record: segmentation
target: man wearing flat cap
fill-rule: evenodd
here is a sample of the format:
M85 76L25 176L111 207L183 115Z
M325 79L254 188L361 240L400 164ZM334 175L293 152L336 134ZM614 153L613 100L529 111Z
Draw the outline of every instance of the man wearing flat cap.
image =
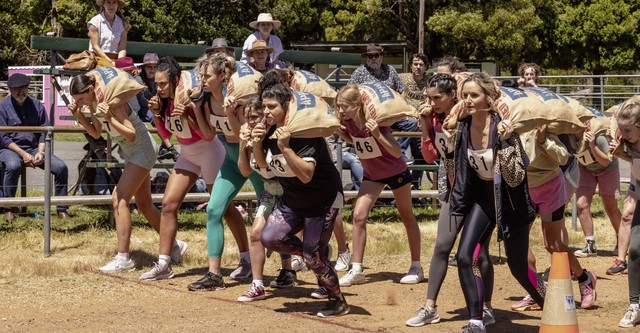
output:
M5 167L0 173L3 180L2 197L15 197L19 177L23 166L44 168L45 146L44 141L45 133L15 132L0 132L0 161L4 162ZM40 101L28 96L29 78L23 74L17 73L10 76L7 82L9 89L10 95L0 102L0 126L49 126L48 118L44 107ZM68 184L68 170L66 164L53 154L51 160L51 171L54 176L55 196L66 196ZM64 219L69 219L67 212L67 206L57 206L57 215ZM12 220L14 216L11 208L4 211L4 220Z

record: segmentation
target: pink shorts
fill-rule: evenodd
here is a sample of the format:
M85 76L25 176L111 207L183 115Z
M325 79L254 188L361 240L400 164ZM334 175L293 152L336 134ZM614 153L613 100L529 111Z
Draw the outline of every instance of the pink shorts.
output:
M580 165L580 183L576 193L579 196L592 196L595 192L596 186L598 186L600 196L609 196L617 199L621 196L620 191L620 171L618 166L610 168L601 172L592 172L582 165Z
M540 215L549 215L567 203L569 199L566 191L564 175L561 173L545 184L535 187L530 187L529 191L532 201L538 208Z
M191 144L185 144L181 145L180 155L174 166L174 169L184 170L202 176L207 185L213 184L225 158L225 148L219 140L216 138L210 141L201 140Z

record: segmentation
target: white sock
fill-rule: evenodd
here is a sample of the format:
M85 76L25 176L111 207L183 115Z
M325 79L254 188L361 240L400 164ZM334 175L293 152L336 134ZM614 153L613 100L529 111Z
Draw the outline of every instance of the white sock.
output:
M250 262L250 252L248 251L244 251L246 252L240 252L240 258L245 260L246 262Z
M158 264L165 266L163 267L165 267L169 266L171 262L171 257L167 255L163 255L161 254L159 255Z
M638 304L630 304L630 308L635 310L639 310L640 309L640 305Z
M118 252L117 255L118 258L122 260L127 261L131 258L130 257L129 253L125 252Z
M252 282L255 286L260 288L264 288L264 285L263 280L253 280Z
M418 268L421 267L421 262L419 261L412 261L411 266L412 267Z
M362 263L357 263L353 262L352 265L352 271L356 272L357 273L361 273L363 272Z
M470 324L474 324L474 325L484 329L484 325L482 320L477 320L471 319L470 322Z
M595 241L595 236L587 236L586 235L585 240L590 241L588 240L592 241Z

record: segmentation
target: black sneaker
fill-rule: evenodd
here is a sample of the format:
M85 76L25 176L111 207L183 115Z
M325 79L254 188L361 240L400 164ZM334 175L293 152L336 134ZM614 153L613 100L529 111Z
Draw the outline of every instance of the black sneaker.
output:
M173 145L170 147L166 147L162 145L161 145L159 150L158 153L158 160L164 160L171 159L175 161L176 161L179 155L179 154Z
M202 278L195 282L188 285L188 289L191 291L198 291L202 290L211 291L226 289L222 275L218 275L211 272L207 272Z
M585 242L585 246L581 249L575 251L574 253L576 257L580 258L584 258L593 256L597 256L597 249L595 244L595 240L586 240Z
M343 315L349 313L350 309L342 293L339 297L330 296L328 301L325 305L322 310L317 313L317 317L331 317Z
M292 287L297 286L297 282L296 271L293 270L281 269L279 275L275 280L271 281L270 286L273 288L288 288Z
M448 265L453 267L457 267L457 261L456 256L453 256L449 258Z

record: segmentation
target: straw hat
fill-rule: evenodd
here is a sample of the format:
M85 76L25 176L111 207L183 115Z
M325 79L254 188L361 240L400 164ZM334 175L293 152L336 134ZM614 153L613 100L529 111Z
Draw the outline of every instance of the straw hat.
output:
M281 26L281 22L277 20L273 20L272 14L268 13L260 13L256 21L253 21L249 24L251 28L255 29L259 29L258 28L259 23L271 23L273 24L273 28L276 29L280 27Z
M117 1L118 5L118 9L121 9L126 6L126 4L124 0L119 0ZM96 0L97 7L98 6L102 8L105 0Z
M254 51L261 50L267 50L269 55L273 52L273 48L267 46L267 43L263 40L256 40L252 43L252 47L246 51L246 53L249 57Z

